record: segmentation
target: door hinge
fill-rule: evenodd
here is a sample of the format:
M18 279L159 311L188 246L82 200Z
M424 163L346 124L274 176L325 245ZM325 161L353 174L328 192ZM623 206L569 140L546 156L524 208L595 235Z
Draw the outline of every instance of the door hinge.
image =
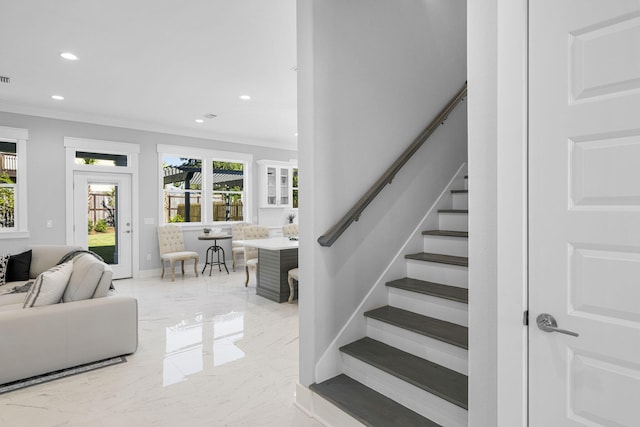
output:
M529 312L530 311L526 310L523 313L523 324L524 326L528 326L529 324Z

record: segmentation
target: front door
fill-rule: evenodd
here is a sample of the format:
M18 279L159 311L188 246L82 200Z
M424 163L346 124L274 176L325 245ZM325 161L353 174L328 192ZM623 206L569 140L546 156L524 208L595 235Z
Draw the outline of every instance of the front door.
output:
M88 173L75 171L74 176L74 244L87 248L99 255L112 267L115 279L132 277L132 243L131 178L130 174L102 173Z
M529 418L531 427L598 426L640 426L640 3L634 0L530 0L529 77L529 269ZM537 318L545 314L552 315L561 331L542 331L536 324ZM545 325L554 327L548 317Z

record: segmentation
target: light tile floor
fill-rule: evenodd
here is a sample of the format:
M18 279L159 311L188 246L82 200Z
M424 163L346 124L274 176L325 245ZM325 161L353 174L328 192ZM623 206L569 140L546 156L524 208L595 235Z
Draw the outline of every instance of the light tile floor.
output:
M0 426L14 427L65 426L135 427L158 426L232 426L317 427L322 425L293 406L298 375L298 304L278 304L255 295L255 284L244 287L244 272L227 274L214 271L211 277L206 275L196 278L189 274L183 278L178 274L174 283L167 279L133 279L114 281L119 293L135 296L139 304L139 347L136 353L127 357L128 362L40 385L0 395Z

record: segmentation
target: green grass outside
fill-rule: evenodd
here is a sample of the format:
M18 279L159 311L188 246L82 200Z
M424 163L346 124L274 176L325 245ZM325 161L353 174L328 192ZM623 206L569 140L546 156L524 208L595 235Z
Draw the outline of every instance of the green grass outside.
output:
M88 235L88 249L102 257L106 264L114 264L115 240L115 232L98 233L96 232Z

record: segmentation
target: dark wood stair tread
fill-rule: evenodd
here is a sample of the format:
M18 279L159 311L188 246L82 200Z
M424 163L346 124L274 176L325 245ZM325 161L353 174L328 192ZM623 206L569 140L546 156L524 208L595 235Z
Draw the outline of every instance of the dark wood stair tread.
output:
M449 255L430 253L426 253L422 252L422 253L411 254L405 255L405 259L417 260L422 261L431 262L454 265L468 267L468 257L464 257Z
M459 190L451 190L451 193L454 194L461 194L468 193L468 190L466 189L463 189Z
M421 358L370 338L366 337L341 347L340 351L375 367L389 374L397 377L413 385L465 409L468 409L468 378L464 375L427 360Z
M423 235L442 236L449 237L453 237L468 238L468 232L464 231L441 230L426 230L422 232Z
M440 213L447 213L464 214L468 214L468 209L441 209L437 211Z
M463 303L468 303L468 289L459 287L453 286L427 281L405 277L405 278L395 280L386 283L386 286L441 298Z
M468 349L468 328L457 324L426 316L402 309L390 306L384 306L379 308L365 312L364 316L399 327L403 329L447 343L464 349Z
M408 427L441 427L440 425L403 406L391 399L353 379L343 374L337 376L318 384L311 384L310 389L365 425L375 427L399 426Z

